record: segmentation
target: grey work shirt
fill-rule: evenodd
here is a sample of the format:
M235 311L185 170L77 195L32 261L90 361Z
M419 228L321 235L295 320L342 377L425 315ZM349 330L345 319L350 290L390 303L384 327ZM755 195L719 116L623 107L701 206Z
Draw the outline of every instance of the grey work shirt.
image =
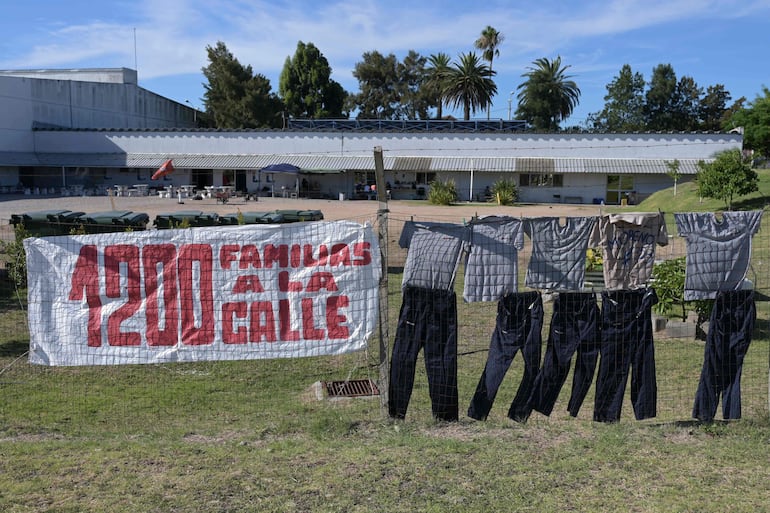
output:
M523 249L523 220L509 217L490 216L474 221L471 225L471 236L470 253L466 264L463 297L466 302L496 301L506 295L518 291L518 250Z
M544 217L525 220L525 230L532 242L533 248L525 279L525 285L532 288L560 291L573 291L582 289L585 274L586 253L597 224L597 217L567 217L563 226L558 217Z
M708 299L716 297L717 291L737 290L742 287L750 262L753 235L759 230L763 211L747 211L745 212L723 212L721 221L712 213L674 213L678 233L686 239L687 251L684 300Z
M455 223L424 221L406 221L402 229L399 239L399 247L404 248L409 248L412 237L417 230L422 229L448 234L454 236L459 236L467 240L467 235L464 233L469 230L466 226Z
M411 237L403 274L402 287L410 286L438 290L449 290L453 288L457 269L467 243L467 238L463 236L468 232L463 226L457 225L456 235L421 229L416 230Z

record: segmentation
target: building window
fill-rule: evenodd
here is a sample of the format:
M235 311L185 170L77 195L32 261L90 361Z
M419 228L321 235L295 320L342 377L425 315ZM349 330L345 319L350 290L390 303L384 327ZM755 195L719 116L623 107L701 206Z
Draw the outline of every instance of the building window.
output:
M634 190L634 183L633 176L629 175L607 175L606 204L620 204L622 198L627 198Z
M519 179L519 183L521 187L563 187L563 174L541 173L521 173Z
M436 172L416 172L416 184L423 184L427 185L436 180Z
M375 172L371 171L365 172L367 171L355 171L354 176L355 184L360 185L372 185L376 183Z

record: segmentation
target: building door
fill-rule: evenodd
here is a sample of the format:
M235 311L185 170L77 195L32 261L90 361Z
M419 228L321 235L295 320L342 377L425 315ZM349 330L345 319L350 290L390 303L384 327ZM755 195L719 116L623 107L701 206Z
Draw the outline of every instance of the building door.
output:
M634 189L634 181L632 175L607 175L607 181L606 196L605 200L606 204L613 204L617 205L621 203L621 199L626 198Z
M192 172L192 184L199 190L204 188L204 187L213 185L213 170L207 169L193 169Z
M246 171L236 171L235 178L235 190L243 192L247 192L247 188Z

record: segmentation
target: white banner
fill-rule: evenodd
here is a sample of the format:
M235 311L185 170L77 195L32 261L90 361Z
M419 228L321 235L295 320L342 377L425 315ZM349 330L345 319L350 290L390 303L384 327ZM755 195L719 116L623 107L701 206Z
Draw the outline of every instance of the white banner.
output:
M49 365L99 365L297 357L340 354L363 349L375 328L378 311L378 288L382 262L372 227L346 221L148 231L26 239L31 363Z

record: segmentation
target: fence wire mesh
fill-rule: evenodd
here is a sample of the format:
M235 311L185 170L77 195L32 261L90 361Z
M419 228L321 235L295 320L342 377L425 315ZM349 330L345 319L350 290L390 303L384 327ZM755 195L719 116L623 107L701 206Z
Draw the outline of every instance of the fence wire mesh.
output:
M602 248L590 245L585 262L585 284L577 294L535 289L526 286L528 267L533 260L532 234L527 234L516 256L519 301L527 304L526 313L517 312L516 300L467 301L468 269L461 259L452 289L456 299L457 391L458 418L511 418L523 421L530 415L549 413L550 418L613 421L639 418L657 422L766 416L768 411L768 322L770 318L768 260L770 247L767 228L758 230L747 247L752 253L743 288L752 288L751 302L757 313L755 322L740 292L717 299L722 317L711 317L715 300L686 301L671 296L684 286L684 257L691 260L708 255L705 246L689 246L679 233L673 215L664 215L668 233L666 245L656 247L649 285L656 293L648 309L650 332L635 317L640 309L625 313L622 305L644 305L646 287L637 292L622 290L607 292L602 265ZM450 218L410 216L390 219L391 332L397 337L399 310L408 298L402 286L404 268L409 258L409 249L398 246L399 233L414 231L413 223L447 234L447 226L473 225L473 218L458 222ZM436 396L443 378L439 364L453 365L451 358L443 358L434 348L427 364L419 357L413 388L408 381L394 386L412 393L400 401L408 404L407 418L440 415L456 399ZM595 347L579 342L581 329L586 330L586 304L597 308L595 321L600 327ZM420 300L424 308L431 308L442 298L429 291L423 291ZM734 252L718 256L719 263L734 266ZM423 332L421 344L430 339L438 345L447 340ZM488 264L484 272L493 277L503 268ZM533 292L541 303L541 313L533 315ZM613 336L605 335L603 349L601 327L615 331ZM404 406L390 414L404 416ZM639 340L650 339L646 348ZM568 256L552 255L554 261ZM391 373L391 378L400 379L399 373ZM597 395L597 380L603 389Z
M570 352L567 365L548 343L558 310L563 315L580 311L585 297L572 298L555 291L533 289L526 284L526 272L533 257L532 234L525 234L516 256L518 294L534 294L541 303L540 324L524 324L519 317L510 318L506 330L525 330L536 341L513 349L502 344L494 350L496 328L500 330L500 300L466 301L466 257L460 257L449 288L437 294L423 283L415 289L403 288L404 275L410 276L409 251L400 241L405 226L414 221L464 227L473 223L473 219L387 215L383 243L388 245L386 310L389 329L376 331L366 350L337 356L313 356L304 358L106 366L47 367L28 363L29 335L27 307L39 299L27 297L26 288L17 286L13 258L19 258L12 225L3 225L5 273L0 283L0 412L4 428L30 433L90 431L97 424L104 433L144 433L176 431L237 429L256 416L269 417L272 423L288 425L297 414L323 416L323 382L371 379L388 400L383 406L376 398L345 400L361 419L377 420L389 415L419 422L439 418L467 421L472 417L506 421L507 416L521 421L544 414L527 404L536 389L534 379L548 361L562 364L550 393L553 398L544 402L553 421L572 421L569 410L580 351ZM736 349L741 337L725 338L725 347L706 344L712 324L710 304L678 303L663 290L663 277L652 283L659 299L650 316L656 397L654 415L640 414L651 422L691 420L706 362L711 381L728 383L709 385L719 389L717 408L701 397L701 408L714 409L716 419L736 417L735 400L739 394L742 418L763 417L768 415L768 356L770 352L770 305L768 301L770 241L767 228L758 230L752 239L748 273L757 319L749 328L750 346ZM582 369L591 375L579 408L571 410L578 421L605 420L633 421L641 408L638 396L651 393L633 373L649 364L650 351L636 358L624 351L600 354L595 367ZM431 347L429 356L418 336L416 348L398 348L399 338L405 338L403 322L426 322L437 331L423 337L445 341L455 337L448 355ZM588 254L584 293L595 300L601 316L606 307L605 284L598 252ZM688 242L679 234L672 215L665 215L669 244L656 247L655 266L688 256ZM608 377L617 381L615 405L597 419L597 380L603 366ZM734 334L736 321L730 314L740 310L740 297L730 297L722 304L723 321ZM439 261L451 255L452 247L436 246L429 240L422 246ZM483 380L496 373L488 382L497 387L494 394L479 395ZM389 372L381 373L381 348L388 350ZM484 268L485 276L496 278L499 268ZM376 225L379 219L369 217L351 220ZM402 315L405 308L418 309L414 318ZM615 338L621 343L632 344L627 333ZM196 426L190 426L190 409L196 411ZM375 334L390 334L383 345ZM670 306L666 311L658 311L663 303ZM510 313L518 306L506 305ZM442 281L440 274L429 279Z

